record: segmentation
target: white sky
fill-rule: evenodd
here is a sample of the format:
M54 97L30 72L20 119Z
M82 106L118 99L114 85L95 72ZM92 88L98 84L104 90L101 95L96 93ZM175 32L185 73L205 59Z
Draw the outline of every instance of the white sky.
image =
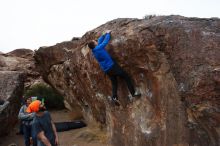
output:
M118 18L142 18L146 15L152 14L161 15L166 15L175 14L190 17L210 18L211 17L220 17L220 0L107 0L36 0L0 0L0 51L5 53L13 50L19 48L37 49L41 46L46 46L53 45L59 42L70 40L74 37L80 37L88 31L95 28L108 21Z

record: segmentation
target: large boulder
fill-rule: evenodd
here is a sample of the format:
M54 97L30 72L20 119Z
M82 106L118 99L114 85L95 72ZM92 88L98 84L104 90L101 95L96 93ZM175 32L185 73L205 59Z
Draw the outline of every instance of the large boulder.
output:
M96 121L103 127L106 127L110 142L114 146L187 146L191 145L204 146L215 146L220 145L220 78L220 19L209 19L187 18L179 16L159 16L148 19L116 19L88 32L80 39L73 42L67 42L48 47L43 47L38 50L35 55L38 70L46 81L60 92L65 98L70 107L75 108L81 111L88 123ZM136 86L142 94L141 98L130 102L128 98L128 91L124 82L120 80L118 93L122 106L120 107L115 107L108 102L108 98L111 94L111 84L108 78L100 69L98 64L86 46L87 42L93 39L97 39L106 28L112 30L112 38L107 48L109 52L117 61L132 77Z
M24 87L24 74L20 72L12 71L0 71L0 98L1 102L0 107L0 136L4 136L4 135L9 133L12 129L16 123L18 119L17 119L19 108L20 110L21 102L21 98L23 93Z
M24 73L26 77L25 78L25 87L26 89L30 87L32 85L36 83L43 82L41 78L39 73L35 70L35 62L33 58L34 53L32 50L28 49L17 49L15 50L10 52L6 54L0 54L0 70L3 71L19 71Z

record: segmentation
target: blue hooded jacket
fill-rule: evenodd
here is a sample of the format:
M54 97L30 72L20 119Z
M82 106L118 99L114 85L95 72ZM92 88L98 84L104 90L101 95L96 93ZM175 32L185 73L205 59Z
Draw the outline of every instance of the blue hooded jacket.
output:
M110 39L110 33L107 33L105 34L100 37L99 37L98 41L98 45L93 49L92 50L94 56L98 62L101 68L104 72L107 72L114 64L114 63L111 57L105 49L106 45L109 43Z

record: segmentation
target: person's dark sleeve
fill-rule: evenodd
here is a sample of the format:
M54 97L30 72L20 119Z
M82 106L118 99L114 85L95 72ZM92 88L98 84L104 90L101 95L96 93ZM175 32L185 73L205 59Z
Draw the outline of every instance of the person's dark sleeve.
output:
M97 45L99 46L95 47L98 49L103 48L109 43L110 39L111 38L110 33L106 33L105 37L102 43L100 44Z
M34 135L36 138L38 134L42 131L43 131L42 127L41 127L39 122L34 122L32 125L33 130L34 134Z

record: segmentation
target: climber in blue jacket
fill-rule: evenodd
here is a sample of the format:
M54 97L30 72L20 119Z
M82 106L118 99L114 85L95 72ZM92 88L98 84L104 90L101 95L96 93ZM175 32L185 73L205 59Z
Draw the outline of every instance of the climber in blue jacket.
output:
M120 105L118 100L117 91L117 78L118 76L122 78L126 81L127 85L128 88L132 96L132 97L136 97L141 96L141 94L135 91L135 89L132 83L131 79L127 73L119 66L115 60L114 61L108 52L107 52L105 48L109 42L111 38L111 34L110 36L111 31L109 29L106 33L99 37L98 41L94 40L93 40L88 43L88 47L91 49L94 56L98 62L101 68L109 77L111 81L112 85L112 100L116 105Z

